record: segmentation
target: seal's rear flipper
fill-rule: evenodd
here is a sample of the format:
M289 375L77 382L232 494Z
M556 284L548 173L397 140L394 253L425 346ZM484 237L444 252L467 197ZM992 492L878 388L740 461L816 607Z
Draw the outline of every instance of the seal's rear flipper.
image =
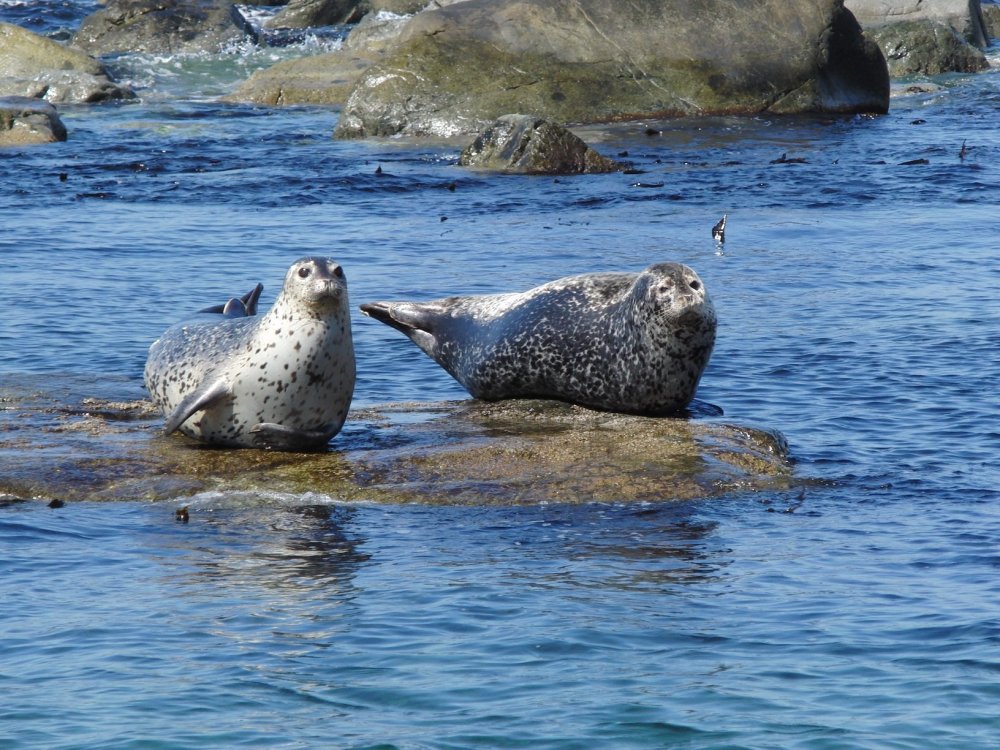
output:
M256 314L259 298L264 286L258 283L253 289L239 298L230 298L226 303L205 308L199 311L200 313L215 314L220 314L227 318L248 317Z
M367 303L360 305L360 310L367 315L409 335L410 331L419 327L414 315L406 316L400 315L398 311L403 303L375 302L377 303Z
M177 430L184 422L196 412L209 408L223 399L229 397L231 393L229 386L223 379L220 378L212 382L207 382L184 398L173 412L167 419L165 425L165 434L170 434Z
M434 328L440 313L439 308L432 303L386 302L364 303L359 307L363 313L404 333L429 355L434 358L435 341Z

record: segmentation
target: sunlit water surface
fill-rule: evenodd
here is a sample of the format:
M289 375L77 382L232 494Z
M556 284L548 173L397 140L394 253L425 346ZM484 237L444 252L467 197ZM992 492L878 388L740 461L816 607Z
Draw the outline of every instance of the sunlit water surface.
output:
M346 268L353 302L515 290L574 272L640 269L655 261L680 260L698 270L719 310L719 342L697 395L733 420L783 431L796 462L797 490L787 494L736 493L710 502L500 508L348 505L330 497L207 495L164 503L75 503L58 510L25 501L0 506L0 746L11 748L397 747L402 748L995 748L1000 737L1000 398L1000 251L1000 75L943 80L937 91L895 97L890 115L876 118L715 119L580 130L601 152L630 160L642 173L555 179L474 174L455 166L461 145L334 141L336 112L318 108L267 110L213 101L276 51L234 50L225 55L118 59L116 68L139 87L140 104L60 108L71 135L65 144L0 151L0 378L51 390L92 377L94 396L143 398L141 373L148 345L173 319L262 281L269 305L290 262L305 254L330 254ZM359 370L355 405L465 398L464 391L399 334L356 313L353 323ZM36 6L2 0L0 16L58 36L78 23L83 3ZM725 247L714 244L709 230L724 212L730 216ZM191 523L174 523L174 508L190 503Z

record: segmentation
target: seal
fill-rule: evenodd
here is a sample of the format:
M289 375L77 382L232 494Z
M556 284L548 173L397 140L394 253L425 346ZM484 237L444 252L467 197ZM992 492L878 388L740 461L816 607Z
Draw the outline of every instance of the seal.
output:
M206 444L233 447L258 447L282 450L311 450L323 448L344 424L355 386L355 364L346 281L342 267L328 258L308 257L296 261L287 272L282 290L269 312L255 316L259 287L218 307L206 308L191 320L173 325L151 345L144 372L145 384L153 400L166 417L165 433L179 431Z
M428 302L379 302L360 305L363 313L399 330L463 385L473 397L485 400L525 397L553 398L600 410L655 416L681 413L690 402L713 350L717 319L703 282L692 269L680 263L658 263L638 273L597 273L565 277L520 293L451 297Z

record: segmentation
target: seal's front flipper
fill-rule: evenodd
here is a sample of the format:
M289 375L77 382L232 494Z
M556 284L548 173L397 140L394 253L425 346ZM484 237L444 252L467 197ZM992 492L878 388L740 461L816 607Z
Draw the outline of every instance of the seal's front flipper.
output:
M209 408L232 394L230 388L224 379L220 378L214 381L207 382L184 398L167 419L165 425L165 433L170 434L177 430L184 422L196 412Z
M254 446L275 450L288 451L320 451L325 449L327 444L338 430L301 430L274 423L258 423L252 427L250 431L254 436Z

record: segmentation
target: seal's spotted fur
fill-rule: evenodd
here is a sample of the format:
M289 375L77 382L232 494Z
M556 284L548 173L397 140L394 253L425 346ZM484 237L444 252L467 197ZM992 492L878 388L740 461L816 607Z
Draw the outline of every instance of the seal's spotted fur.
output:
M166 432L177 430L211 445L261 447L294 450L322 447L341 429L346 417L355 385L355 366L346 283L341 266L326 258L303 258L290 267L281 292L269 313L254 317L255 297L247 315L232 317L222 310L208 309L219 314L199 316L196 321L171 326L151 347L145 369L145 383L154 401L167 417Z
M603 410L659 416L683 410L691 400L714 345L717 318L702 282L693 270L677 262L652 265L640 273L601 273L566 277L522 293L447 298L427 303L381 302L360 306L365 313L402 331L477 398L488 400L517 397L555 398Z

